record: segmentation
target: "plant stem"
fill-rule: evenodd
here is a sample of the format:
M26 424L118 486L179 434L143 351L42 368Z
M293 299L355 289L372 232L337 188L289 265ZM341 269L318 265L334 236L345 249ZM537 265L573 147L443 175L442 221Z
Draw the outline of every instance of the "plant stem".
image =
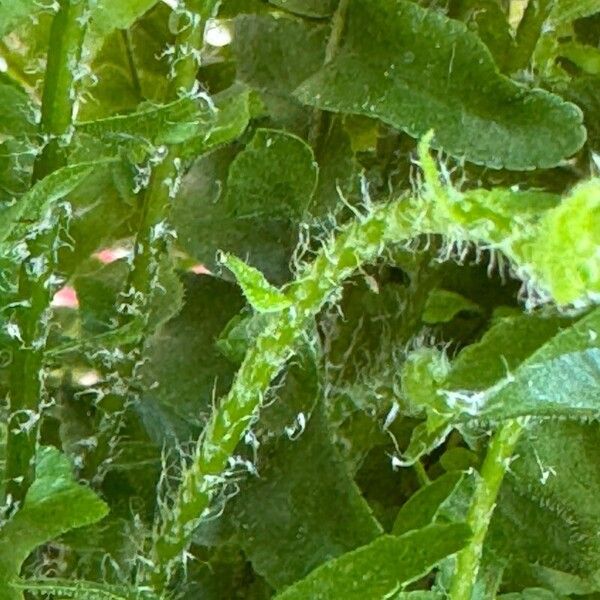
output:
M121 30L121 35L127 59L130 75L132 85L138 99L142 99L142 90L137 67L136 65L131 36L131 32L128 30Z
M149 578L155 589L162 592L172 577L179 557L186 548L196 525L207 513L211 501L220 484L225 480L227 463L246 430L250 427L257 414L268 386L293 354L295 344L304 333L310 321L319 312L331 295L360 265L375 260L383 251L386 243L412 237L413 221L406 203L398 202L374 211L368 218L350 225L326 248L318 256L312 264L288 290L294 305L276 316L257 339L245 358L229 392L212 415L197 445L192 463L185 471L173 505L163 517L161 527L156 536L151 558L156 568Z
M165 240L156 234L156 229L167 219L171 203L177 190L169 187L168 182L176 182L180 174L180 147L174 146L169 149L167 157L153 171L149 185L144 194L142 214L135 243L133 265L130 273L128 287L143 296L144 306L139 307L144 314L150 290L160 258L166 250ZM171 101L194 92L199 64L198 60L204 44L204 33L207 20L215 15L221 0L188 0L186 12L181 8L183 15L193 14L195 21L186 24L183 30L178 34L175 46L175 57L173 67L173 76L170 82L167 101Z
M34 460L39 430L41 405L43 394L43 359L50 315L50 302L53 290L54 258L57 249L59 217L48 215L49 224L33 230L26 238L27 256L21 266L18 285L18 300L26 304L16 309L13 317L18 331L13 348L10 388L10 418L8 428L6 469L7 491L13 502L21 502L34 477ZM87 10L87 0L60 0L59 9L52 23L43 93L41 131L50 138L34 165L32 178L34 183L66 164L65 137L69 135L73 119L75 75L78 69L85 32L84 18Z
M177 183L182 174L182 163L178 145L166 149L167 156L153 169L148 186L141 194L141 214L135 239L132 265L122 295L124 309L118 316L118 327L125 327L140 319L145 330L149 303L156 283L161 258L167 254L169 245L168 218L171 204L177 194ZM102 479L101 466L109 458L123 423L121 417L127 405L139 397L136 387L137 368L140 363L143 340L122 348L121 359L106 374L106 390L99 405L99 421L96 425L97 448L87 459L82 476L88 479ZM215 15L221 0L189 0L176 9L182 21L181 30L176 39L170 84L165 101L172 101L195 92L196 78L199 67L199 58L204 42L204 33L207 20Z
M522 227L516 218L514 227L501 220L491 228L476 215L469 221L469 210L456 216L452 213L459 193L454 189L452 202L440 186L435 164L428 152L428 141L425 137L419 147L422 168L425 175L424 196L414 199L405 198L380 206L342 228L338 236L325 245L312 264L307 266L285 291L293 304L273 317L248 351L229 392L213 412L197 444L189 465L184 468L180 484L171 505L163 505L150 557L154 570L147 578L156 591L162 592L169 584L197 526L208 513L211 501L227 479L227 465L242 437L258 416L263 397L272 381L293 355L295 345L309 327L310 323L341 285L358 267L379 257L389 245L400 244L422 235L450 235L455 238L496 248L505 239L515 237L517 227ZM482 471L483 481L478 488L470 515L471 524L475 533L474 541L459 561L476 569L483 540L497 493L521 427L515 422L509 422L493 439ZM464 600L461 595L452 600Z
M345 27L347 10L349 6L350 0L340 0L331 21L331 33L325 51L324 65L330 63L336 56L340 46ZM323 131L324 114L322 110L318 109L314 109L312 117L308 140L313 147L318 149L319 144Z
M506 423L495 433L490 442L485 460L482 466L480 476L467 517L467 523L471 528L473 535L469 545L458 554L450 589L450 600L472 600L473 591L479 570L484 541L495 506L500 487L522 430L522 425L515 420L511 420Z
M426 486L432 482L428 475L423 465L419 459L414 463L413 468L417 477L420 486Z
M211 501L227 478L227 465L243 435L258 416L263 397L270 384L293 354L295 345L307 329L311 321L340 286L358 267L377 258L388 245L401 243L423 234L447 235L450 231L454 239L458 236L472 242L496 246L499 232L483 226L478 218L459 226L448 213L445 196L438 198L430 186L425 185L429 200L405 198L376 208L369 214L346 226L337 237L324 247L313 262L286 291L292 301L292 306L274 316L248 352L230 390L213 413L197 445L191 462L182 475L182 481L172 505L164 510L155 538L151 556L155 569L149 578L156 590L162 591L173 577L178 560L187 548L192 532L209 510ZM491 511L498 489L520 429L516 423L510 423L493 440L483 472L484 481L479 488L471 517L476 536L471 552L477 557ZM421 166L428 171L427 180L437 181L437 173L433 173L435 166L424 143L421 147ZM514 231L503 231L501 222L501 233L510 236Z

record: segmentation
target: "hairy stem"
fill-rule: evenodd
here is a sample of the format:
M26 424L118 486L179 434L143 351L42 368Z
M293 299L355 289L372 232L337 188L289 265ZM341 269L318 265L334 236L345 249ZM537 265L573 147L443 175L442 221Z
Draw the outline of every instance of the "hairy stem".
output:
M182 174L181 152L179 146L165 147L166 157L153 169L148 186L141 194L141 213L134 244L134 256L125 288L122 292L121 311L118 317L118 328L126 327L141 319L144 330L148 313L148 306L157 279L160 260L167 252L169 244L168 218L171 204L177 193L178 182ZM95 429L97 433L97 448L86 460L86 465L82 474L87 479L102 479L102 466L110 456L123 423L121 416L128 403L135 401L139 395L136 387L137 367L140 363L143 340L121 348L121 358L108 369L104 369L107 389L99 403L100 412ZM176 39L170 83L165 101L172 101L195 92L199 60L204 42L204 33L207 20L216 14L221 0L186 0L176 10L180 31Z
M60 219L55 215L44 215L45 222L33 229L26 239L26 256L20 270L18 286L18 301L22 305L14 311L15 338L10 386L10 419L8 428L6 477L8 494L14 502L21 501L34 478L34 459L39 429L43 384L43 359L47 334L51 298L53 290L54 258L57 248ZM72 125L75 95L74 88L85 32L86 0L60 0L59 9L52 23L43 95L41 131L49 140L34 164L33 184L66 164L66 140Z
M135 243L133 264L128 281L129 291L136 291L146 303L159 261L165 250L165 240L157 233L157 229L166 221L172 201L176 193L176 186L169 186L169 182L176 182L180 176L180 148L175 146L168 149L168 154L152 173L149 185L143 196L142 214ZM177 36L172 76L169 88L167 102L195 92L196 78L199 67L199 58L203 47L204 33L207 20L216 14L221 0L187 0L179 9L183 23L181 32ZM148 311L140 310L144 314Z
M150 579L156 590L162 590L171 578L180 555L186 549L195 526L208 510L213 496L223 481L223 473L238 443L257 415L264 395L274 377L279 373L293 353L295 344L304 333L311 321L341 284L362 264L373 261L382 253L387 242L397 241L412 237L412 219L405 203L398 202L375 210L370 216L349 226L321 252L312 264L288 290L293 306L279 314L266 328L246 356L230 391L213 414L198 443L192 463L185 472L173 506L164 515L160 530L156 537L152 558L156 568Z
M296 344L309 328L312 320L347 278L360 266L373 261L384 252L386 246L408 242L417 236L434 234L495 247L506 237L515 236L520 225L516 215L513 227L500 219L497 227L493 220L481 219L475 210L472 219L468 210L463 214L455 208L465 204L454 189L451 198L441 184L425 138L420 146L421 164L425 177L423 196L415 199L404 198L376 208L340 230L339 235L324 246L312 264L307 266L286 291L292 303L290 307L275 315L247 353L230 390L213 413L196 447L189 465L184 470L181 483L171 504L162 506L161 522L156 532L151 557L155 570L148 578L157 591L162 591L169 584L187 548L194 529L209 512L211 502L227 480L227 466L244 434L257 418L264 395L272 381L294 353ZM493 440L483 473L485 483L480 486L471 518L476 535L484 536L490 512L520 428L516 423L509 423ZM477 558L480 547L477 536L472 554Z
M467 517L467 522L473 533L470 544L458 554L450 589L450 600L472 600L473 592L478 573L485 538L495 506L500 487L522 430L522 425L515 420L510 420L495 433L490 442L487 454L481 469L480 478L475 491Z

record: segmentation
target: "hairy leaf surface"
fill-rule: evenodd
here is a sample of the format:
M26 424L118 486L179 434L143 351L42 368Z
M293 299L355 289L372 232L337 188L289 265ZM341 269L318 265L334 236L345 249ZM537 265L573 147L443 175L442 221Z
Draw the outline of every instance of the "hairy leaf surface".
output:
M500 75L483 43L462 24L405 0L362 0L351 4L348 14L348 28L342 48L334 60L298 88L295 94L301 101L322 109L377 117L414 137L420 137L433 128L435 132L434 145L453 155L495 168L522 170L552 167L578 150L586 139L581 112L574 106L542 90L527 90Z

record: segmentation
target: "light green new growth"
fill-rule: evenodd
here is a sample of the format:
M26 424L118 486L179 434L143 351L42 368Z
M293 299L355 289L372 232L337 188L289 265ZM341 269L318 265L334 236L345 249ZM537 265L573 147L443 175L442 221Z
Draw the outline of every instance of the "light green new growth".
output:
M600 292L600 181L595 179L580 184L559 206L544 215L541 221L539 233L531 247L531 260L534 265L534 272L539 278L541 285L545 286L552 297L559 303L585 303L587 299L598 300Z
M600 245L600 179L592 179L581 184L562 200L547 193L523 192L501 189L467 191L463 193L441 185L435 164L428 155L428 145L431 138L431 132L420 143L421 164L425 177L425 196L429 204L428 211L429 223L424 224L423 233L438 233L458 243L475 243L502 252L511 262L517 274L542 297L562 305L571 304L585 306L596 300L600 291L600 258L598 249Z
M219 261L233 273L244 294L248 301L255 310L262 313L277 312L282 310L290 306L292 302L285 294L270 284L260 271L248 265L238 258L233 255L224 253L219 255Z
M368 216L347 225L332 242L322 249L312 264L308 265L285 292L292 302L269 323L248 352L229 392L213 413L197 445L192 461L183 473L181 484L171 506L165 510L155 540L151 558L156 568L149 578L157 591L163 590L170 580L197 524L208 514L212 500L225 480L228 463L237 445L256 418L263 398L271 382L293 354L295 345L305 333L311 321L347 278L361 265L374 261L390 245L403 243L421 234L439 234L449 239L504 250L524 272L538 274L539 265L518 262L530 254L522 249L540 238L539 221L544 212L526 202L521 207L516 201L520 194L492 191L487 193L465 194L441 185L435 164L430 156L427 137L420 145L421 161L426 181L421 198L404 198L376 208ZM485 471L486 488L479 493L493 504L501 476L494 456L509 458L514 436L508 435L517 426L507 425L492 445L491 464ZM480 535L484 535L488 524L479 521L479 511L472 519ZM561 282L543 281L548 288ZM524 192L523 200L530 197ZM548 215L545 222L552 222Z

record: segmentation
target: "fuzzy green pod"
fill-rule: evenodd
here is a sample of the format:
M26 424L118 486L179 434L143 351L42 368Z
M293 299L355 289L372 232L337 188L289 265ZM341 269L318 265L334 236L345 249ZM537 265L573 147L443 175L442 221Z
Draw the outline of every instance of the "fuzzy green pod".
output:
M558 206L546 212L540 222L538 232L531 246L531 257L535 273L541 285L545 287L555 301L560 304L584 304L599 297L600 291L600 179L592 179L577 186L569 196Z

